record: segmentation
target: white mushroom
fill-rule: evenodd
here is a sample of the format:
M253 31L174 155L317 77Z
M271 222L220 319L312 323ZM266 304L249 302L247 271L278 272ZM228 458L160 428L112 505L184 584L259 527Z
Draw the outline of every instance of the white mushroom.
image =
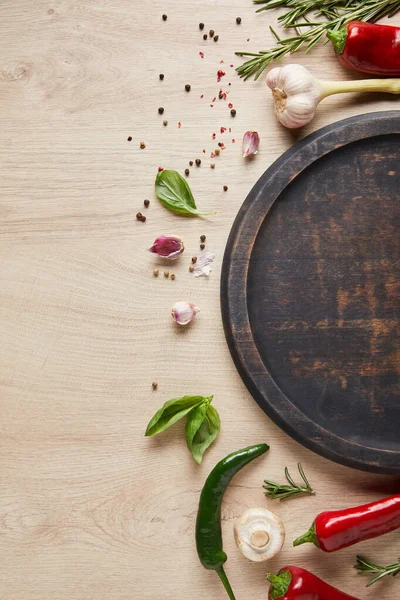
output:
M285 530L282 521L273 513L267 509L263 508L251 508L244 512L238 519L234 525L234 535L237 546L244 556L250 560L257 562L269 560L279 553L283 545L285 537Z

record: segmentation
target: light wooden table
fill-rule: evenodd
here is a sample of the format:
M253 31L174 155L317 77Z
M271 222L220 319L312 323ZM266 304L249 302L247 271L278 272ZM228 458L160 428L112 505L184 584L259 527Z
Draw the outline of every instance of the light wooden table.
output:
M302 448L278 429L257 407L235 370L224 339L219 308L219 276L225 243L233 220L248 191L267 167L301 135L346 116L398 106L392 97L339 97L325 101L308 130L294 135L278 127L264 81L244 83L234 75L235 50L264 48L272 42L268 27L274 15L256 15L250 0L207 0L200 2L109 0L7 0L0 4L0 99L1 192L0 345L1 421L0 498L0 600L173 600L225 598L224 592L214 573L203 570L198 561L193 538L199 492L211 467L229 451L264 440L272 446L269 455L237 476L224 501L223 524L228 572L238 600L267 598L266 572L289 562L308 567L322 577L365 600L387 600L400 596L400 581L388 580L367 591L352 567L357 549L377 561L394 561L400 554L398 533L329 557L306 545L293 552L290 541L308 527L317 511L369 501L395 490L395 479L356 472L329 462ZM222 433L199 468L185 447L182 423L155 439L144 439L145 424L158 407L169 398L191 393L212 394L222 420ZM269 505L284 519L288 537L282 554L268 566L248 563L236 550L231 532L234 519L247 507ZM200 208L218 211L208 220L178 218L164 209L155 198L153 184L158 165L183 171L198 156L203 166L191 169L189 180ZM319 495L280 505L265 502L261 487L263 478L281 479L285 464L293 470L300 459ZM173 266L175 281L152 277L157 261L147 250L158 234L172 232L184 237L186 252ZM308 65L317 76L346 77L328 46L292 59ZM190 257L198 251L199 235L207 234L207 247L218 255L210 279L194 279L188 272ZM185 332L174 327L168 312L175 299L192 299L201 310L196 323ZM258 129L262 142L256 160L243 162L239 142L246 129ZM221 85L238 111L233 119L224 100L211 101L219 89L215 72L222 67L227 73ZM219 34L219 42L203 41L197 26L200 20ZM209 153L221 138L227 145L211 171ZM211 134L222 126L233 128L213 141ZM139 209L148 217L144 224L134 220ZM144 197L152 200L149 209L143 210ZM152 381L158 381L158 391L152 392Z

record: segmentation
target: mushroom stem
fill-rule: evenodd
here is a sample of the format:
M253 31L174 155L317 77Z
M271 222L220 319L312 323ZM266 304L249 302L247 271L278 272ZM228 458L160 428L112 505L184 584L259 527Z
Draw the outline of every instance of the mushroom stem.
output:
M258 548L264 548L268 544L270 539L268 533L265 531L260 530L258 531L254 531L251 536L251 545Z

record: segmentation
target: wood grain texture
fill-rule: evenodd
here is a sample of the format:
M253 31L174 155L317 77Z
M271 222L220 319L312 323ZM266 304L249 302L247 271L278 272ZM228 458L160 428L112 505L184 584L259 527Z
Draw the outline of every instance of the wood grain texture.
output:
M399 487L396 479L362 474L327 462L296 444L267 419L248 394L235 369L225 343L219 309L219 278L222 256L229 230L241 203L258 177L296 138L276 124L263 81L242 83L231 73L235 50L264 47L273 40L267 30L273 15L256 15L250 1L236 0L194 2L110 0L12 0L0 4L0 128L1 172L0 225L0 378L2 410L0 444L0 600L182 600L190 594L202 600L224 597L219 581L198 564L193 538L197 501L205 476L217 460L235 448L265 440L272 446L268 456L239 475L227 493L223 510L225 545L230 558L226 568L238 598L266 598L265 566L248 564L233 547L232 520L247 507L266 504L260 488L263 477L280 478L285 464L293 468L300 459L319 493L316 497L274 507L286 523L287 541L282 555L268 567L274 570L288 560L306 567L365 600L393 598L399 589L395 578L367 591L352 569L355 551L349 549L335 556L322 555L312 548L291 549L290 541L308 527L317 510L374 499ZM213 395L224 426L220 438L199 468L186 451L181 425L153 441L142 436L149 417L169 397L196 392ZM190 182L199 206L219 213L208 220L185 220L168 213L153 197L153 181L158 165L182 170L196 157L203 158L202 168L191 169ZM326 99L312 125L296 137L342 117L399 106L391 96L369 96ZM146 251L158 233L180 233L187 250L175 267L176 281L151 276L156 260ZM198 251L198 237L205 232L209 249L217 254L214 272L208 281L192 279L188 272L189 257ZM307 64L317 76L347 77L327 46L291 60ZM202 309L197 321L187 332L174 329L168 313L175 299L190 298ZM359 548L373 559L392 562L399 554L399 535L395 534ZM215 76L223 58L237 117L231 120L226 103L209 104L220 88ZM244 130L256 128L263 139L256 160L243 163L238 145ZM233 129L213 172L206 157L215 145L210 136L222 125ZM220 34L219 43L203 42L197 27L200 20ZM145 225L134 220L146 197L151 200ZM151 381L158 380L158 392L152 392ZM186 83L193 85L190 95L183 91ZM156 112L159 106L165 106L163 118ZM239 14L243 20L239 28L234 21Z

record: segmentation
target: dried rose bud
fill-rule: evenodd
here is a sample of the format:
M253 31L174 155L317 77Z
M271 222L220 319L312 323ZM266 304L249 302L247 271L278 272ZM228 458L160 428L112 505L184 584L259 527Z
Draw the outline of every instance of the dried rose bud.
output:
M176 236L168 235L167 236L161 235L154 242L150 250L152 252L164 258L172 259L176 259L184 250L184 246L181 238Z
M243 158L256 154L258 150L260 140L259 135L256 131L247 131L244 135L242 144L242 148Z
M173 305L171 313L174 321L180 325L186 325L191 322L196 315L199 311L193 303L185 301L178 301Z

